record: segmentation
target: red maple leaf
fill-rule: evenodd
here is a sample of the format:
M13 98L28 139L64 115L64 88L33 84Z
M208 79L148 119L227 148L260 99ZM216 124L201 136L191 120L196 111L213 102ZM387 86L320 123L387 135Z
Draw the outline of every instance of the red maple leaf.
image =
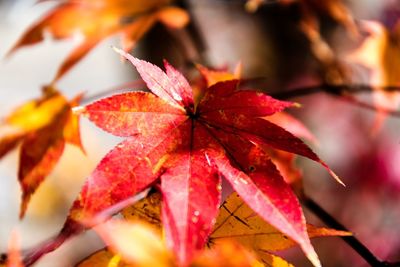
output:
M323 165L332 173L313 151L299 139L284 129L262 118L291 107L294 103L277 100L261 92L238 89L239 80L220 82L208 87L196 103L193 99L192 88L182 74L165 62L166 72L150 63L138 59L120 50L116 50L134 65L151 92L130 92L105 98L84 107L81 112L102 129L115 135L128 137L105 156L87 180L78 198L74 203L61 234L40 250L28 256L27 263L31 263L45 253L59 245L66 238L83 230L79 222L86 222L100 213L159 182L163 197L162 210L162 219L165 230L167 243L173 250L181 264L186 265L206 243L216 218L221 200L221 180L223 176L247 204L265 220L298 243L315 266L321 266L309 239L304 217L297 198L270 159L264 148L281 150L307 157Z

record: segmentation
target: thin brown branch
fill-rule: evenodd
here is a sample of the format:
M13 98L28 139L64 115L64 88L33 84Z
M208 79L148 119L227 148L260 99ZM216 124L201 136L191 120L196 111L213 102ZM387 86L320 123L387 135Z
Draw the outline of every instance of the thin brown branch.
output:
M363 108L374 111L378 111L383 112L391 116L396 117L400 117L400 111L398 110L389 109L385 107L382 107L377 105L364 102L357 99L351 96L341 96L340 99L348 102L354 105L356 105Z
M378 87L369 85L361 84L334 85L322 84L318 85L305 87L301 87L285 91L275 92L270 93L270 95L276 98L281 99L288 99L292 98L305 96L321 92L330 94L340 96L347 94L353 94L367 92L375 92ZM393 92L397 91L400 92L400 86L380 86L378 90L389 92Z
M274 92L270 93L271 96L278 99L289 99L293 98L306 96L318 93L326 93L334 96L339 97L339 99L369 110L378 111L384 112L391 116L400 117L400 111L383 107L377 105L364 102L352 97L352 95L365 92L369 93L376 92L376 87L368 85L359 84L345 85L326 85L322 84L317 86L302 87L285 91L278 92ZM387 92L400 92L400 87L396 86L383 86L378 89Z
M372 267L400 267L400 262L393 263L382 261L375 256L362 242L358 240L356 236L342 236L341 238L356 252ZM302 198L302 203L320 219L328 226L338 230L349 231L344 225L339 222L332 216L326 211L317 203L305 194Z
M206 41L195 15L191 7L190 1L186 0L181 0L176 3L183 8L189 13L190 19L189 24L185 28L178 32L179 34L178 38L182 43L189 56L188 59L192 62L187 62L192 64L194 63L200 63L208 66L208 60L205 54L207 47Z

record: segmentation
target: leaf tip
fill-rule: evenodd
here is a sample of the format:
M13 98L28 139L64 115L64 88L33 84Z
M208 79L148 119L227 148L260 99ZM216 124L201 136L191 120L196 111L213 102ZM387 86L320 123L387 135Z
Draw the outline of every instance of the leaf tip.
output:
M117 46L111 46L112 49L119 54L123 55L123 54L127 53L121 49L116 47Z
M329 169L329 172L332 177L340 184L344 187L346 187L345 183L340 179L338 175L333 172L333 171Z
M326 169L331 176L340 184L345 187L346 187L345 183L341 180L337 174L330 169L330 168L324 161L320 160L319 161Z
M16 50L16 47L12 47L11 49L7 51L5 55L2 57L6 60L9 59Z
M78 115L78 116L86 112L86 108L81 106L75 106L77 107L72 107L72 109L71 109L74 115Z
M25 216L28 204L28 203L30 196L25 196L25 194L22 198L21 204L20 205L19 220L23 220Z
M318 257L316 253L315 252L314 250L312 253L307 254L308 259L310 260L314 267L322 267L322 266Z
M131 55L122 49L118 48L114 46L111 46L111 47L113 50L124 58L128 60L130 60L130 58L134 58Z
M129 61L130 61L136 68L138 63L139 65L140 60L136 58L122 49L118 48L114 46L111 46L113 50L125 59Z
M301 104L297 102L293 102L292 105L293 107L298 108L302 108L302 104Z
M322 267L321 263L320 263L318 259L318 262L313 262L313 265L316 267Z

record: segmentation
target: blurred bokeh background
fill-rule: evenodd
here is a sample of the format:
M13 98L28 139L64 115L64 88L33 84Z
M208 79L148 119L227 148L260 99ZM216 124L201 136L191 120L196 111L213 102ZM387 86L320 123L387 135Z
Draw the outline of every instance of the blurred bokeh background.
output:
M323 169L310 161L299 159L298 163L304 173L304 185L306 193L352 231L377 257L390 261L400 261L400 145L399 128L400 118L388 117L377 132L373 127L376 113L347 102L340 98L321 93L317 93L309 96L292 99L302 104L303 108L292 111L293 115L301 119L318 140L318 144L310 144L314 149L347 184L345 188L335 183ZM199 60L199 51L203 60L212 66L227 66L233 68L238 61L243 62L243 77L264 77L266 86L262 90L274 92L288 88L300 87L315 82L323 71L320 62L313 56L308 39L299 31L298 24L301 15L298 6L267 4L253 14L244 11L244 1L193 0L189 2L196 32L191 34L202 38L192 40L194 55L188 53L184 54L176 43L176 34L159 25L153 28L134 50L134 54L158 64L163 57L184 68L188 54L193 56L188 60ZM57 233L61 227L70 206L85 178L109 149L120 140L99 130L86 120L81 119L82 137L88 155L83 155L76 147L68 146L56 168L33 197L25 219L19 222L20 189L17 180L18 150L10 153L0 161L0 251L5 252L12 229L19 231L23 248L27 248ZM28 27L55 4L52 0L37 5L34 0L0 0L0 113L2 117L27 100L39 96L41 87L51 81L61 61L80 39L55 42L49 39L39 45L21 49L10 56L5 57L9 50ZM87 92L88 97L137 78L132 68L126 64L109 48L113 45L119 46L119 37L111 37L100 44L56 84L69 99L80 92ZM57 251L44 257L36 266L70 266L91 251L102 246L101 242L93 233L89 232L70 241ZM369 266L354 251L338 238L327 238L313 241L324 266ZM356 0L346 2L357 20L377 20L388 26L400 11L400 1L388 0ZM322 19L322 31L337 55L341 56L360 45L359 41L352 40L342 29L330 21ZM349 67L357 71L351 82L368 84L371 70L350 63ZM310 266L297 248L284 253L288 260L299 266ZM316 225L324 225L313 214L305 209L308 220ZM370 100L370 93L365 93L365 99ZM400 51L397 55L400 62Z

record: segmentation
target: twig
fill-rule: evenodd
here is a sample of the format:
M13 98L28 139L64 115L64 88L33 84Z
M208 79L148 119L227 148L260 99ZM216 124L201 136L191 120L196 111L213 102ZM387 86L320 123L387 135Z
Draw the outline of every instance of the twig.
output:
M188 12L190 16L190 20L188 24L185 28L179 32L179 38L186 50L191 52L189 58L190 62L189 63L193 65L193 62L200 63L206 65L208 65L209 62L205 54L207 47L207 43L200 28L199 24L191 7L190 1L186 0L181 0L176 3Z
M387 109L389 108L379 106L361 101L357 99L352 96L341 96L340 99L341 100L345 101L363 108L374 111L380 111L394 117L400 117L400 112L399 110Z
M305 87L301 87L285 91L275 92L271 92L270 95L276 98L281 99L286 99L298 97L305 96L317 93L322 92L338 96L340 96L351 93L350 94L366 92L370 92L377 91L379 87L379 91L393 92L397 91L400 92L400 86L381 86L377 87L369 85L361 84L332 85L324 84L318 85Z
M341 237L344 241L358 253L370 266L375 267L400 267L400 262L394 263L379 260L370 250L354 236L345 236ZM348 229L339 222L327 212L317 203L305 194L302 198L302 203L320 219L328 226L338 230L349 231Z
M368 92L372 92L376 91L375 87L368 85L357 84L347 85L323 85L319 85L307 87L302 87L286 91L276 92L269 93L271 96L278 99L287 99L315 94L316 93L326 93L334 96L339 97L339 99L369 110L377 111L381 111L391 116L400 117L400 111L398 110L391 109L377 105L367 103L359 100L351 96L358 93ZM394 86L380 86L379 90L387 92L400 92L400 87Z

